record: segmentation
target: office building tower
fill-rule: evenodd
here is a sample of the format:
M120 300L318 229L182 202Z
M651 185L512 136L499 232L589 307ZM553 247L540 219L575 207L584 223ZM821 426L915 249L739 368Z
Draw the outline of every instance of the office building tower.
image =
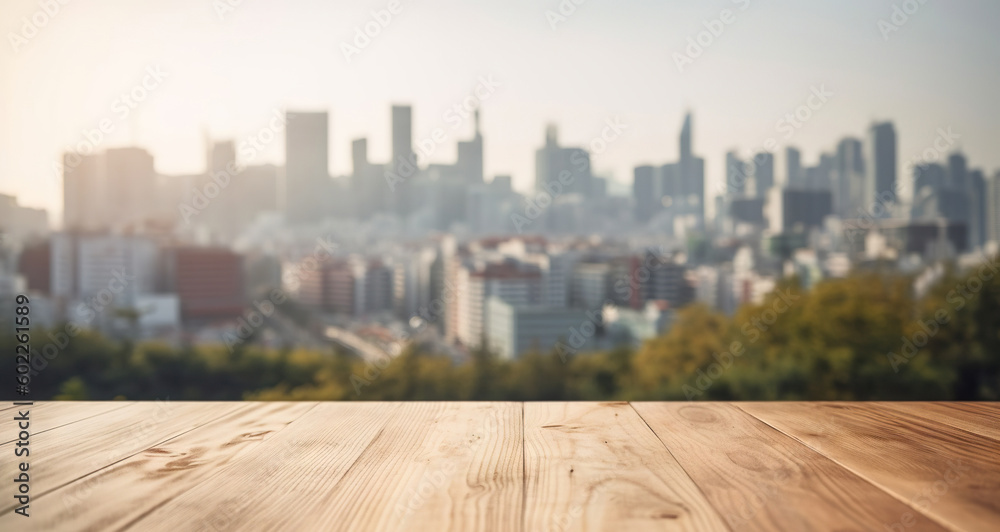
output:
M968 218L969 228L969 243L972 250L984 245L986 241L988 210L986 178L983 170L969 170L966 175L969 204Z
M68 153L63 155L63 225L66 229L91 231L107 227L110 213L104 206L107 199L104 194L104 154L81 155L73 153Z
M988 225L987 230L988 240L993 243L1000 244L1000 171L997 171L993 177L987 182L987 199Z
M853 138L844 138L838 143L832 173L832 188L835 213L844 218L855 217L863 207L864 183L864 163L861 141Z
M562 147L558 144L557 131L555 125L549 125L546 129L545 145L536 151L536 166L535 191L561 190L560 196L573 193L577 193L586 198L592 195L592 177L589 154L585 149L569 147Z
M418 160L413 148L412 125L412 110L410 106L400 105L393 105L391 109L391 147L392 153L391 160L384 171L393 173L394 188L389 192L393 211L399 216L405 218L412 214L419 204L418 200L414 191L418 168Z
M330 179L329 175L328 138L329 121L327 112L288 112L286 120L285 209L287 220L294 223L307 223L321 221L326 215L326 195L329 191Z
M878 217L890 217L892 207L897 200L897 140L894 125L890 122L874 123L870 128L864 143L865 181L864 208L882 214ZM879 209L872 208L876 203L883 207Z
M804 177L801 165L801 154L799 150L790 146L785 149L786 167L786 178L785 187L800 188L804 187Z
M477 109L474 113L474 125L475 129L473 139L466 141L459 141L457 144L457 160L456 167L462 181L465 185L470 186L480 185L484 183L483 154L483 138L480 129L480 114Z
M693 138L692 117L689 112L685 117L680 136L680 158L678 162L679 196L675 196L674 205L680 215L692 218L693 226L697 228L704 228L705 215L704 160L693 155Z
M157 184L153 156L143 149L132 147L110 148L105 152L104 171L105 175L103 193L112 227L127 227L147 221L155 209L155 203L157 196Z
M635 202L635 219L641 223L646 223L651 219L661 207L658 178L656 167L646 165L634 168L633 193L633 198Z
M746 163L740 159L735 151L731 151L726 153L725 167L726 171L726 195L731 196L740 197L744 195L747 188L747 182L749 179Z
M753 162L754 190L756 198L764 198L775 183L774 176L774 155L768 152L760 152L754 155Z
M783 188L774 188L768 200L767 205L769 226L772 231L783 232L802 232L822 227L826 217L832 214L832 193L828 190L816 190Z
M957 152L949 155L947 162L947 186L957 190L967 190L968 184L967 175L968 171L967 166L967 158L962 154Z

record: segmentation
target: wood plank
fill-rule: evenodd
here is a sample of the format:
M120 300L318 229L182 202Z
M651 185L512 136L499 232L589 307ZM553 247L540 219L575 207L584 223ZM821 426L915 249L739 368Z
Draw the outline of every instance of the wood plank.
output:
M906 415L928 419L991 438L995 440L1000 440L1000 409L992 408L987 404L967 403L898 402L892 403L875 403L882 407L894 410Z
M813 450L762 422L731 404L721 403L651 403L635 402L631 405L647 423L724 518L732 529L770 531L803 530L880 530L884 525L898 521L910 508L882 490ZM912 531L947 530L923 514L916 514L912 525L905 528Z
M19 430L18 426L19 422L13 418L19 417L19 412L28 410L29 424L29 431L32 436L63 426L120 409L128 407L131 403L107 401L103 402L84 402L41 402L34 405L12 409L9 413L4 413L0 421L0 445L16 441Z
M525 486L524 530L632 531L655 530L726 530L726 524L698 488L646 424L627 403L524 403L524 434Z
M888 409L860 403L740 403L739 407L772 426L821 451L825 455L889 492L903 502L949 527L966 530L995 530L1000 520L1000 466L1000 446L997 441L930 420L905 418Z
M403 404L383 430L329 494L329 504L306 507L294 529L362 531L374 530L481 531L512 531L520 529L523 482L521 405L517 403L409 403Z
M95 472L32 501L32 506L42 510L32 517L32 526L42 530L117 530L208 478L241 453L248 452L314 407L317 403L255 403L246 408L237 409L207 424ZM0 529L13 530L22 517L8 513L0 517Z
M205 530L296 530L294 526L303 511L332 504L331 492L339 481L378 435L399 405L392 403L359 402L355 403L321 403L284 429L253 448L252 452L242 453L220 468L216 474L131 523L128 530L148 531Z
M37 498L62 486L211 421L230 412L248 406L241 403L203 403L157 402L153 403L134 403L110 413L86 419L32 436L30 446L31 494ZM13 444L0 445L0 471L14 471L21 459L12 452ZM4 497L0 514L9 512L16 507L16 501ZM32 504L31 511L41 514L53 511L49 507Z

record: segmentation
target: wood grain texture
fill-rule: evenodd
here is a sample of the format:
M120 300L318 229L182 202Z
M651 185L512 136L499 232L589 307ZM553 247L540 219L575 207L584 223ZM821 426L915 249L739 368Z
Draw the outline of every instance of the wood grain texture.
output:
M1000 531L1000 442L996 433L1000 407L997 403L401 403L232 402L228 403L44 402L31 409L31 518L16 516L10 492L0 503L0 530L238 531L251 530L527 531L760 530L870 530L900 532L931 530ZM0 475L14 478L20 461L12 441L0 445ZM0 418L0 440L16 437L13 418Z
M35 435L69 424L127 407L132 403L120 402L41 402L31 406L14 407L0 417L0 445L11 443L17 439L17 427L19 422L14 419L20 412L28 410L30 435Z
M444 532L519 530L523 483L521 405L516 403L409 403L401 405L376 439L330 492L332 504L310 507L297 522L297 529L360 531L383 530Z
M875 530L900 519L911 508L820 454L783 434L731 404L719 403L636 403L632 405L701 489L733 530L783 531L792 529L816 531ZM917 514L909 531L947 530L925 516Z
M925 418L997 440L1000 440L1000 409L988 403L943 403L921 402L906 402L904 403L875 403L881 407L892 409L904 414L921 418Z
M931 420L902 417L892 410L862 403L739 403L740 408L781 431L821 450L823 454L885 490L918 511L949 527L964 530L996 530L1000 519L1000 448L997 441Z
M254 452L239 455L222 467L216 475L148 513L128 529L146 531L161 531L325 530L321 528L296 528L303 513L337 503L332 490L383 429L400 405L392 403L321 403L283 429L254 448Z
M250 406L242 403L203 403L157 402L153 403L134 403L104 415L96 415L31 437L29 460L32 480L31 491L36 498L93 472L102 469L238 409ZM13 472L21 459L15 456L12 443L0 446L0 471ZM4 497L0 512L5 518L16 505L16 500ZM53 511L45 505L32 505L32 510L39 512Z
M149 448L126 459L94 472L36 499L32 504L45 509L33 517L32 525L42 530L117 530L137 520L150 511L210 477L226 464L241 454L249 451L314 407L316 403L276 403L255 404L235 410L201 427ZM10 513L0 517L0 529L18 524ZM99 505L92 502L114 500L115 505Z
M524 422L525 497L524 530L594 531L693 530L727 530L725 523L692 480L628 403L524 403Z

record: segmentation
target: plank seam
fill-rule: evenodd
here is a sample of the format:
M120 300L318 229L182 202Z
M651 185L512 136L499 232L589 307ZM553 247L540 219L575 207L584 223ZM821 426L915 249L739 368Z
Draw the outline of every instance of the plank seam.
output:
M798 442L804 446L866 482L870 484L877 489L887 494L915 512L919 515L923 516L932 522L948 530L963 530L953 524L944 522L917 509L911 502L906 500L902 495L897 493L889 488L881 485L877 482L851 467L844 464L794 435L784 431L749 411L742 408L739 403L732 403L742 411L765 424L772 429Z
M723 523L730 532L734 531L726 519L722 515L719 509L714 506L711 500L690 474L681 462L676 457L656 432L643 417L639 411L634 406L630 400L628 405L643 423L661 445L667 452L678 466L685 474L691 482L697 489L699 493L713 511L715 511L719 521Z
M43 492L36 496L39 498L51 494L67 486L105 470L117 464L129 459L150 449L158 446L198 429L223 417L231 413L235 413L241 409L237 408L231 412L227 412L178 434L137 451L131 454L88 473ZM6 512L14 508L13 506L0 511ZM243 408L249 408L248 405Z
M73 420L67 423L36 432L32 433L32 436L38 435L85 420L118 411L136 404L137 403L126 403L119 407L114 409ZM17 438L12 440L0 443L0 447L17 441Z

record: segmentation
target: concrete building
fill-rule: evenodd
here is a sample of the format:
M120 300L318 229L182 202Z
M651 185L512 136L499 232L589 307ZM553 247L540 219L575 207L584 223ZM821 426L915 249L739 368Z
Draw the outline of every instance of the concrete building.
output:
M285 213L288 221L294 223L313 223L322 220L326 215L326 195L330 187L328 144L329 118L327 112L287 112L285 135Z
M498 297L489 297L486 306L489 324L485 335L487 346L505 360L514 359L530 351L548 352L561 343L569 346L576 351L584 351L591 348L595 342L597 333L595 324L585 311L578 309L556 308L533 305L518 305L510 303Z

